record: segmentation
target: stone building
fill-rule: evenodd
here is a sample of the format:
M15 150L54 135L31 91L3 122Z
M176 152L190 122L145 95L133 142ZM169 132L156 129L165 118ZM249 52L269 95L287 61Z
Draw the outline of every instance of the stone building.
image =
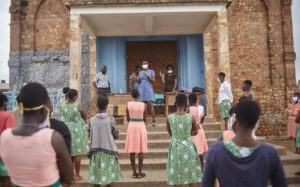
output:
M167 64L173 64L178 72L179 87L201 86L207 90L204 99L208 115L218 117L218 107L215 103L219 85L217 81L217 72L224 71L227 75L227 79L232 85L235 101L242 95L241 86L244 79L252 79L257 101L260 105L262 110L261 124L259 133L266 135L279 135L284 133L286 120L284 109L290 103L293 92L297 91L295 72L295 55L293 43L291 8L292 0L11 0L11 40L9 66L10 70L10 90L18 90L25 82L36 81L43 83L48 88L61 88L68 85L79 90L82 102L93 114L95 106L96 91L91 85L92 79L99 70L102 64L106 64L111 79L113 92L127 91L128 76L134 69L135 65L146 59L150 61L150 67L155 69L157 82L155 86L155 92L161 92L162 81L160 76Z

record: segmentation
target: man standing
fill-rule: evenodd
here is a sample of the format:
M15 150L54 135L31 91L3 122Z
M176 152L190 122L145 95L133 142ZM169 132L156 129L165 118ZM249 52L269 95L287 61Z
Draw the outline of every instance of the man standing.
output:
M106 96L106 93L111 93L110 86L109 78L107 74L107 68L104 64L101 68L101 72L97 73L94 79L93 80L93 85L97 90L98 88L98 97L101 96Z
M252 81L250 80L245 80L243 83L242 89L243 93L243 96L245 96L252 100L254 100L255 95L253 91L251 90L252 86Z
M229 115L229 111L231 108L231 104L233 101L233 96L231 90L231 85L226 81L225 80L225 74L224 72L220 72L218 75L218 81L220 84L218 100L219 105L220 109L220 115L223 120L224 118L225 126L225 130L227 130L228 121Z

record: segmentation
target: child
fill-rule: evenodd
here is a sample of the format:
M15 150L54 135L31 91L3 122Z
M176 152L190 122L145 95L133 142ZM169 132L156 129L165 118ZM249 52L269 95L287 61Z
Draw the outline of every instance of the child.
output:
M133 172L132 176L135 178L142 178L146 176L145 173L142 173L144 155L142 154L147 152L147 131L145 126L146 118L146 109L147 105L144 103L139 101L140 97L139 92L138 90L133 90L132 92L132 96L134 99L134 101L128 102L126 111L127 115L127 120L129 121L126 138L125 151L130 154L130 160ZM135 156L136 152L138 154L139 170L137 174L136 170L135 161Z
M298 111L300 111L300 103L297 101L300 101L300 95L297 93L294 94L294 95L292 104L287 108L286 107L285 111L289 116L288 120L287 133L288 138L296 138L296 133L298 124L296 123L295 122L295 118Z
M1 156L6 165L9 174L15 186L46 186L53 187L60 186L61 183L70 184L72 180L73 176L71 159L68 152L62 136L57 132L49 128L39 129L39 127L47 118L49 111L46 105L49 101L49 97L46 89L40 83L28 83L21 89L19 97L20 107L23 117L22 123L13 129L8 129L1 134L0 149Z
M90 123L90 148L89 157L90 157L88 182L95 186L106 185L110 187L113 186L113 181L116 181L122 179L121 169L118 163L118 151L114 139L118 139L119 133L115 119L107 114L106 114L108 103L108 99L104 96L100 96L97 101L98 112L95 116L91 118Z
M7 112L8 99L7 96L1 93L0 94L0 135L1 135L3 131L9 128L14 128L15 126L15 121L14 117L11 113ZM0 186L2 186L6 187L11 186L10 183L10 178L7 172L7 170L3 162L0 157Z
M189 113L195 118L198 129L198 134L194 136L191 136L192 139L197 148L201 163L202 169L203 171L203 169L204 161L203 163L204 153L206 153L208 151L208 147L206 137L203 129L201 125L203 123L205 114L204 107L200 105L197 104L198 99L196 94L192 93L190 94L189 95L189 104L190 106L188 110L186 111Z
M176 113L169 115L166 122L168 132L172 138L172 142L169 147L168 159L167 164L167 183L170 185L178 185L189 184L190 187L197 187L202 177L201 165L199 157L197 153L197 149L195 145L190 137L198 134L198 129L195 118L190 114L185 113L187 98L184 94L180 94L176 96L176 106L177 110Z
M236 187L234 186L253 187L263 187L268 186L268 181L270 180L273 186L287 187L287 183L284 171L277 150L271 146L264 143L259 142L253 138L253 130L258 120L260 113L260 109L257 103L251 100L243 100L238 103L235 108L236 117L236 121L233 125L233 129L236 135L232 140L224 141L219 141L211 146L206 156L206 163L202 183L202 187L213 187L215 183L215 179L217 178L221 187L229 186Z

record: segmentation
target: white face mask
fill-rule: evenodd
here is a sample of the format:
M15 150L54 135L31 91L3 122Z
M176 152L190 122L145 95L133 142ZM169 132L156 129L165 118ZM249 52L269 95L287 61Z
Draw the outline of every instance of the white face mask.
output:
M170 74L174 71L172 70L171 70L166 71Z
M217 80L220 84L221 82L220 78L217 78Z
M147 69L148 67L148 65L147 64L143 64L142 67L143 69Z
M293 97L293 102L296 103L298 99L298 97Z
M48 121L47 116L44 121L39 124L39 129L47 128L48 126Z

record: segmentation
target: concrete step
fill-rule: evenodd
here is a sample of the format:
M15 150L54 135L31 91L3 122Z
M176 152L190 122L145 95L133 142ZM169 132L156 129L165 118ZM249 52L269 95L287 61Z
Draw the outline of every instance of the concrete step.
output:
M148 145L148 149L152 149L159 148L159 149L168 148L171 142L171 139L157 139L155 140L148 140L147 145ZM119 149L124 149L125 145L125 140L117 140L115 141L118 148ZM207 138L207 142L209 146L210 145L218 140L216 139L218 138Z
M152 158L148 159L144 159L143 164L143 169L148 170L166 170L167 157L166 159L166 157L162 159L154 159ZM119 163L122 171L125 171L133 169L131 167L130 160L128 159L119 159ZM88 169L89 161L88 159L83 159L81 163L81 167L83 170ZM138 164L138 160L136 158L136 164Z
M148 140L163 139L171 139L170 135L166 131L164 132L148 132L147 134ZM222 131L205 131L206 137L209 138L218 138L221 132ZM118 139L121 140L126 140L126 134L127 133L124 132L120 133L120 135Z
M147 125L146 128L148 132L165 132L167 131L166 126L166 124L164 123L159 123L154 127L150 124ZM202 124L204 130L207 131L219 131L221 130L221 126L220 123L206 123ZM127 132L127 127L129 126L125 125L118 125L118 128L120 132L125 132L123 133Z
M149 158L145 158L144 161L144 169L149 170L161 170L166 169L167 157L168 151L169 150L165 149L160 156L162 157ZM292 153L287 155L281 156L282 163L284 166L295 165L299 165L299 170L300 168L300 155L292 154ZM129 158L129 154L127 152L127 158L125 157L121 157L120 155L119 163L121 167L122 170L131 170L131 166ZM88 159L84 159L83 161L82 159L82 167L83 169L88 167L89 161ZM136 160L136 165L138 162L136 158ZM151 152L153 153L154 151L152 150ZM148 153L144 154L147 155L148 155Z
M300 155L298 155L294 153L288 152L288 154L284 155L283 155L280 157L283 165L299 165L299 172L300 170Z
M144 154L144 159L152 159L167 158L168 152L169 151L167 147L166 149L148 149L148 152ZM126 153L124 149L120 149L122 150L119 150L119 158L122 159L129 159L129 153ZM137 159L137 154L136 157Z
M165 169L160 169L162 170L145 170L142 172L146 173L146 177L141 179L136 179L132 178L132 171L130 170L126 171L122 171L123 179L114 183L116 187L154 187L152 186L159 187L166 187L168 186L166 182L167 177L166 176L167 174ZM300 165L287 165L289 166L284 166L284 168L289 186L292 187L300 186L300 176L298 176L294 175L294 173L300 170ZM70 186L74 187L93 187L87 182L88 180L88 172L85 168L81 172L82 177L83 175L83 181L78 182L73 185Z
M132 171L122 171L123 179L114 183L114 186L119 187L164 187L168 187L167 183L166 182L167 178L166 176L167 174L165 169L163 170L144 170L142 171L146 174L146 178L136 179L132 177ZM87 182L88 180L88 172L87 171L83 172L82 171L83 180L70 186L75 187L91 187L94 185L92 185Z

